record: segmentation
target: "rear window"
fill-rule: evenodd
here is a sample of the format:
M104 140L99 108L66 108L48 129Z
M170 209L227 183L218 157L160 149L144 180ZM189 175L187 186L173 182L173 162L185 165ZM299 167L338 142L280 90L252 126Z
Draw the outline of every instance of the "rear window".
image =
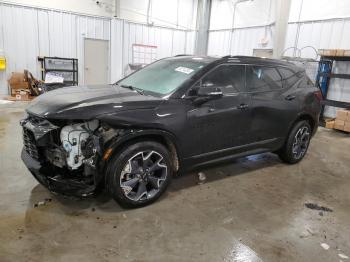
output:
M251 91L256 92L260 92L277 90L282 88L282 79L280 75L277 70L273 67L259 66L247 66L246 76L246 80L247 88Z
M299 72L295 72L287 68L279 67L278 69L282 77L283 85L283 87L290 87L294 85L300 78L300 77L298 73Z

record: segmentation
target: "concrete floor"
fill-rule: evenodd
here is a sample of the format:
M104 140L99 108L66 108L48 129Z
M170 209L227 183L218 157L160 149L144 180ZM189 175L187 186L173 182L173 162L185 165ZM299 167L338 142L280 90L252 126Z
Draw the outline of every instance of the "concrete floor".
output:
M313 140L306 158L299 164L293 166L285 165L273 154L265 154L237 160L228 165L203 170L207 177L206 184L198 185L198 178L194 172L175 179L167 193L155 204L141 209L125 210L103 194L94 199L72 200L52 195L35 181L20 160L21 132L18 122L22 116L24 104L0 105L0 261L221 261L350 261L345 257L341 258L338 254L350 256L350 137L343 133L320 128ZM305 207L304 203L313 203L330 208L334 212L322 212ZM43 200L46 205L33 206Z

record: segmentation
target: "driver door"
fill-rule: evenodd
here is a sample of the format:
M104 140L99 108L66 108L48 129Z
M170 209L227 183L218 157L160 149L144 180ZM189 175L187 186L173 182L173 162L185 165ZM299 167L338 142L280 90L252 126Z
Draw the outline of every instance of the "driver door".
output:
M198 106L194 106L187 113L188 121L190 128L192 142L197 147L195 151L200 156L211 158L220 157L220 155L225 155L239 151L241 146L247 143L249 135L250 123L250 96L246 93L245 86L245 65L234 65L226 64L218 66L206 74L197 84L194 88L198 89L210 87L219 87L223 94L222 97L210 99L206 102Z

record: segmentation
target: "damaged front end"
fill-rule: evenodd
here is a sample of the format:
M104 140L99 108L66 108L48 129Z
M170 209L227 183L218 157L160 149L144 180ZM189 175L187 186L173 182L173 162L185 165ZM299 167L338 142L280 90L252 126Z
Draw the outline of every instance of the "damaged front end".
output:
M23 140L24 146L22 152L22 159L35 178L43 185L53 192L71 196L83 197L93 194L103 178L103 161L98 161L102 159L104 140L106 130L98 120L87 121L83 122L60 120L49 120L31 115L30 115L20 122L23 128Z

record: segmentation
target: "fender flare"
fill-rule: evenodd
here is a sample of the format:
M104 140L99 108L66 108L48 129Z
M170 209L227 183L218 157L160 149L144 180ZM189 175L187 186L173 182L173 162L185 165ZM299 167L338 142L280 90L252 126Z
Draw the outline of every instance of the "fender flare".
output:
M318 124L318 120L313 117L312 114L311 114L307 112L303 111L299 113L298 114L295 118L291 123L288 128L288 136L295 123L298 122L300 120L304 120L313 121L310 123L312 130L312 135L314 135L317 129Z
M168 149L170 143L174 148L177 160L180 161L182 155L178 145L178 142L175 136L170 132L164 130L158 129L135 129L129 128L127 132L119 136L112 138L106 145L104 149L104 155L109 149L110 151L109 156L103 161L108 161L111 155L115 154L118 149L119 149L128 143L133 141L137 141L143 138L149 138L150 140L160 138L167 142L165 145Z

